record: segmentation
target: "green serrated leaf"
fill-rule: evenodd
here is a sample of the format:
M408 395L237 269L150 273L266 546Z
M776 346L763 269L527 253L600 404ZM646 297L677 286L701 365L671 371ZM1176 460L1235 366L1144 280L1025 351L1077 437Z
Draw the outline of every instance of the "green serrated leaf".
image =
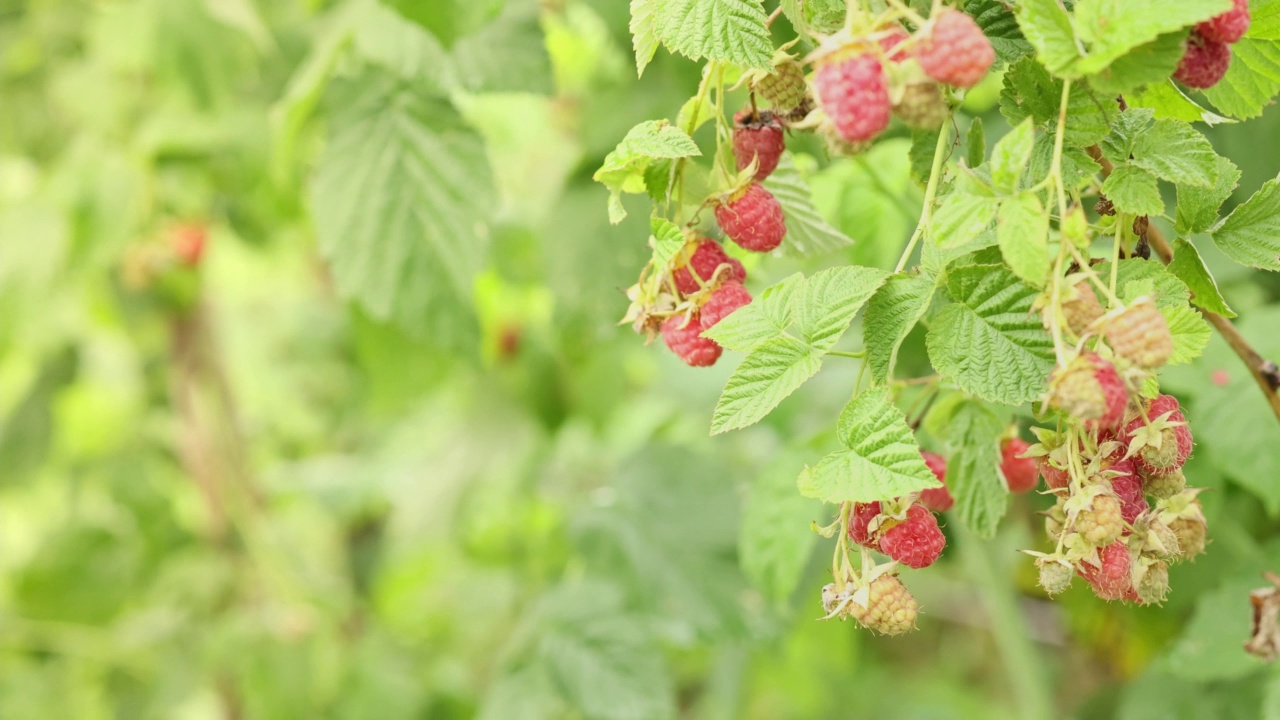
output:
M1051 76L1046 69L1030 57L1018 61L1005 72L1000 102L1001 112L1011 124L1017 124L1029 117L1049 134L1055 134L1060 106L1063 81ZM1064 142L1068 148L1085 147L1098 142L1110 132L1110 117L1116 114L1108 111L1115 106L1100 101L1087 87L1078 83L1073 85L1068 101L1067 119L1064 131Z
M446 100L371 65L350 80L333 83L329 96L329 139L310 191L320 252L328 262L340 295L358 302L375 318L396 320L406 327L465 333L472 325L468 311L473 278L482 266L487 250L485 235L477 231L494 205L494 191L482 142Z
M762 419L820 369L824 353L788 336L767 340L754 348L729 378L713 413L711 431L713 435L749 426Z
M641 76L649 63L655 55L659 42L654 30L654 16L660 0L631 0L629 29L633 38L633 48L636 61L637 75Z
M621 193L645 193L647 189L644 179L645 171L654 159L672 159L701 155L700 150L688 134L664 120L649 120L634 126L612 152L607 155L602 165L593 176L594 180L603 184L610 190L609 213L611 222L616 224L624 219L626 214L621 202Z
M681 54L694 60L708 59L731 63L740 67L766 69L770 68L773 49L765 23L766 17L761 0L657 0L652 19L652 29L655 36L672 52Z
M1170 366L1191 363L1201 356L1212 336L1211 328L1202 316L1188 305L1162 309L1173 340L1173 351L1167 363Z
M1111 96L1128 94L1141 87L1151 83L1164 84L1176 69L1185 51L1185 32L1180 31L1163 34L1153 41L1140 45L1118 59L1103 71L1090 76L1089 83L1093 90Z
M923 185L929 178L932 168L932 162L936 148L940 130L911 130L911 145L908 152L908 156L910 160L912 176Z
M886 500L931 487L938 487L939 483L925 465L918 445L900 410L890 402L886 390L869 389L863 391L846 406L839 419L837 433L847 449L827 455L819 463L802 474L798 483L802 495L832 503Z
M1053 74L1060 77L1077 77L1076 67L1081 58L1076 42L1071 17L1057 0L1024 0L1016 6L1017 20L1025 38L1036 51L1037 59Z
M991 157L991 173L993 186L999 192L1010 194L1017 191L1020 179L1030 157L1035 137L1033 121L1029 117L999 140L993 149Z
M1152 83L1137 91L1125 95L1128 104L1132 107L1148 108L1153 110L1156 119L1171 118L1191 122L1204 122L1210 125L1234 122L1230 119L1207 110L1189 98L1170 79L1163 82Z
M1154 111L1147 108L1137 108L1131 107L1122 112L1111 126L1109 134L1100 143L1104 156L1116 165L1127 163L1131 155L1138 136L1154 121Z
M805 284L803 274L795 273L765 290L749 304L734 312L703 333L704 337L711 338L727 349L742 352L749 352L767 340L781 337L792 320L792 313L796 297Z
M1231 117L1243 120L1260 116L1280 92L1280 38L1265 39L1251 36L1252 31L1232 46L1232 60L1226 75L1217 85L1203 92L1218 110Z
M963 400L952 409L947 428L948 445L954 449L948 460L946 482L956 502L952 512L977 536L987 538L994 536L1000 521L1007 511L1010 495L1003 479L999 474L1000 456L999 443L1004 427L999 417L981 403L971 400Z
M1088 55L1076 65L1076 70L1083 74L1092 74L1104 70L1120 57L1166 33L1173 33L1231 9L1231 0L1181 0L1176 3L1169 3L1164 0L1079 0L1074 7L1073 20L1077 35L1088 47Z
M664 272L671 261L686 243L686 239L680 228L664 218L655 216L650 218L651 240L653 251L653 259L654 267L660 272Z
M1102 191L1119 211L1134 215L1159 215L1163 213L1164 205L1159 189L1157 179L1147 171L1132 165L1126 164L1117 167L1103 184Z
M856 313L886 280L889 274L880 269L852 266L844 266L821 271L808 278L796 300L793 313L794 330L814 348L825 351L833 347L848 327Z
M752 584L777 606L784 606L798 586L817 539L808 524L820 516L821 506L813 500L796 493L794 468L801 464L793 454L783 454L757 477L751 487L746 500L739 537L739 555L743 571Z
M1031 309L1038 290L1018 280L1009 270L1000 266L976 265L951 270L948 282L948 290L956 302L944 307L932 322L926 341L930 358L941 375L972 395L995 402L1015 405L1041 397L1054 359L1053 342Z
M1217 222L1219 210L1226 199L1230 197L1238 185L1241 172L1229 159L1219 156L1215 160L1216 180L1212 188L1201 188L1189 186L1178 186L1177 191L1176 228L1179 233L1190 234L1204 232Z
M1158 178L1178 185L1211 188L1216 179L1218 157L1207 139L1185 122L1169 119L1157 120L1153 126L1136 137L1133 144L1131 164L1146 170Z
M1050 262L1048 247L1049 218L1038 197L1030 191L1025 191L1002 203L997 218L997 233L998 243L1005 261L1017 276L1036 287L1043 287L1049 274Z
M863 335L873 382L884 384L891 377L901 344L928 309L936 289L935 279L927 275L913 275L899 274L891 277L869 300L863 324Z
M994 222L1000 202L998 198L975 195L959 192L952 192L943 199L941 205L933 216L931 225L930 240L937 248L944 249L962 247L972 242Z
M1166 267L1172 274L1186 284L1192 294L1191 303L1203 309L1230 318L1236 317L1236 313L1230 308L1220 291L1216 282L1194 245L1185 239L1178 239L1174 245L1174 260Z
M996 52L998 60L1004 63L1011 63L1031 52L1031 46L1024 37L1015 17L1009 10L1009 6L1002 0L968 0L963 6L963 10L972 17L989 41Z
M790 153L784 153L776 169L763 184L777 199L785 214L787 230L786 241L781 248L785 255L805 257L828 254L852 245L855 241L831 225L815 206L809 186L797 168Z
M1211 232L1215 244L1230 258L1241 264L1265 270L1280 271L1280 177L1267 182L1246 202L1239 206Z
M1202 317L1189 307L1190 291L1186 285L1160 262L1131 258L1121 261L1117 273L1117 287L1121 289L1121 297L1129 302L1140 295L1153 295L1155 304L1164 316L1173 337L1174 351L1169 364L1174 365L1189 362L1200 356L1210 336L1210 329ZM1103 277L1110 276L1110 262L1098 265L1097 271Z

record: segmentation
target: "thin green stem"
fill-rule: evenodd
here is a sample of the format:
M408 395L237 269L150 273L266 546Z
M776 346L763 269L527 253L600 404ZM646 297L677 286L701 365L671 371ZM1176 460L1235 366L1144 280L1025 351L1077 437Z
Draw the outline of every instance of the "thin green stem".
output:
M1117 216L1116 228L1111 263L1109 284L1112 296L1114 296L1116 290L1118 275L1118 266L1122 244L1123 228L1123 224Z
M895 268L894 273L901 272L905 267L915 248L921 236L927 234L932 217L932 207L935 199L950 138L950 123L946 123L940 131L931 167L930 176L926 186L922 209L919 221L906 247Z
M867 352L865 349L860 351L846 351L830 350L826 353L833 356L862 359L861 358L866 358Z

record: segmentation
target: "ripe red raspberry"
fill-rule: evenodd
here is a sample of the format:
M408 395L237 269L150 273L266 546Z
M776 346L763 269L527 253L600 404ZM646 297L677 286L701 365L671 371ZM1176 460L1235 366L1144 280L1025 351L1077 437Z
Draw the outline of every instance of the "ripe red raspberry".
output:
M1160 395L1149 403L1145 415L1149 422L1140 415L1125 426L1125 436L1133 449L1136 445L1137 452L1133 457L1139 469L1146 475L1161 475L1175 472L1184 465L1192 449L1193 437L1175 397L1168 395Z
M703 239L691 255L687 264L676 269L673 273L674 284L681 294L688 295L698 291L701 287L694 275L704 283L709 282L720 265L727 263L730 267L720 276L726 281L744 282L746 278L745 270L740 262L727 256L719 244L713 240Z
M875 632L886 635L899 635L914 629L919 607L918 603L896 575L886 574L874 579L870 585L867 605L864 607L856 601L849 603L849 613L863 626Z
M887 530L880 538L879 547L882 552L905 565L917 569L929 566L938 559L946 543L946 539L939 527L935 516L921 504L914 504L908 509L906 519Z
M907 31L898 25L882 30L876 41L889 61L896 63L905 62L910 56L909 50L901 46L912 37Z
M754 177L758 181L764 181L776 168L780 157L785 148L785 141L782 127L772 112L763 111L754 117L749 107L735 114L735 125L733 137L733 147L737 169L741 171L749 165L753 159L757 159L757 170Z
M964 88L971 87L981 80L995 60L994 50L979 26L966 14L953 10L943 10L932 22L932 28L927 30L915 53L924 72L937 81Z
M1109 478L1112 488L1121 502L1121 514L1126 522L1132 524L1140 514L1149 509L1149 505L1143 493L1143 482L1137 473L1135 465L1131 459L1126 459L1112 465L1107 469L1111 472L1120 473Z
M1234 0L1232 9L1197 25L1195 29L1198 34L1209 40L1230 44L1239 41L1249 28L1251 20L1248 4L1248 0Z
M1081 562L1077 571L1091 586L1098 597L1107 600L1128 599L1133 590L1130 574L1130 556L1127 547L1122 542L1114 542L1099 549L1100 567L1088 562Z
M1144 298L1131 304L1107 322L1104 334L1116 355L1124 358L1144 369L1154 369L1162 366L1167 362L1173 351L1173 340L1167 323L1163 315L1150 299Z
M1025 493L1035 488L1039 477L1039 470L1035 459L1022 457L1029 447L1028 443L1020 438L1008 438L1002 442L1001 451L1002 458L1000 469L1010 493Z
M1128 395L1122 379L1113 364L1094 353L1089 352L1078 356L1069 365L1056 369L1051 378L1050 403L1082 421L1091 431L1117 427L1123 420L1128 401Z
M820 64L815 74L813 83L817 98L840 138L852 144L871 140L889 125L891 114L891 104L881 63L872 54L841 54Z
M750 293L738 282L727 282L712 293L710 297L700 310L700 317L703 330L708 329L737 309L750 303L752 299Z
M855 503L850 514L848 534L852 541L865 547L876 548L877 544L875 535L868 526L880 514L881 508L879 501L869 503Z
M786 114L804 104L808 90L802 66L794 59L788 57L780 61L775 61L774 72L755 82L755 90L772 105L777 112Z
M1048 456L1043 456L1036 459L1038 471L1045 479L1046 485L1052 489L1057 489L1066 488L1070 482L1070 474L1069 470L1056 467L1052 462Z
M914 129L933 130L941 126L950 115L950 108L938 85L930 81L907 84L903 89L902 96L892 107L893 112L909 127Z
M954 499L945 484L947 465L946 459L940 455L927 451L922 451L921 453L926 465L939 481L944 483L943 487L929 488L921 491L919 501L930 510L937 512L943 512L949 510L954 504Z
M1105 313L1104 309L1087 281L1079 281L1073 287L1071 297L1063 301L1062 308L1068 328L1076 337L1082 337L1090 325Z
M203 225L194 223L178 225L172 231L170 237L171 246L179 261L184 265L192 268L200 264L207 240L207 230Z
M723 350L719 344L712 340L700 337L702 329L699 317L695 315L687 319L681 314L669 318L662 323L661 332L666 345L688 365L695 367L711 366L717 361Z
M716 207L715 215L720 226L727 236L744 249L756 252L771 252L780 245L786 233L785 219L781 206L773 195L761 185L753 182L742 192L733 196L729 201Z
M1204 38L1194 31L1188 39L1185 52L1173 76L1177 80L1190 88L1204 89L1214 86L1225 76L1231 61L1231 50L1229 45Z

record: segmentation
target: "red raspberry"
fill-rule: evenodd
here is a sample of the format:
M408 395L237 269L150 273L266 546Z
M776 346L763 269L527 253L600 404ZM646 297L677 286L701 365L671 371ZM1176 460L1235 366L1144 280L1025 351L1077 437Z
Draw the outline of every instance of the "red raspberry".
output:
M873 631L887 635L899 635L914 629L919 607L918 603L896 575L886 574L877 578L870 583L867 604L865 608L856 601L849 603L849 613L863 626Z
M877 38L877 43L891 62L898 63L906 61L909 57L909 50L900 47L912 37L906 30L898 26L894 26L883 30L883 34Z
M840 55L821 64L816 71L813 82L817 98L840 138L852 144L871 140L888 126L891 116L891 104L881 63L874 56L867 54Z
M881 552L909 567L916 568L927 567L937 560L946 544L946 539L939 527L935 516L927 508L920 504L914 504L908 510L906 519L886 531L881 537L879 545Z
M1121 514L1126 522L1132 524L1140 514L1149 509L1149 505L1143 493L1143 483L1132 460L1127 458L1110 466L1109 471L1121 474L1113 476L1110 480L1112 488L1121 501Z
M1002 441L1001 450L1002 459L1000 470L1006 481L1007 488L1013 493L1025 493L1035 488L1039 477L1039 470L1035 459L1022 457L1030 446L1027 442L1019 438L1010 438Z
M1039 472L1045 479L1047 486L1052 489L1057 489L1066 488L1070 482L1070 470L1058 468L1052 465L1047 455L1037 458L1037 464Z
M930 510L937 512L943 512L949 510L954 504L954 499L945 484L945 479L947 468L947 462L945 458L938 454L926 451L920 451L927 466L939 481L944 483L943 487L929 488L920 492L919 501Z
M764 181L776 168L780 157L785 148L785 141L782 127L772 112L763 111L753 118L751 109L747 108L735 114L735 127L733 137L733 147L737 169L740 171L749 166L753 159L758 159L757 170L754 177L758 181Z
M1127 548L1123 542L1114 542L1099 549L1100 567L1087 562L1081 562L1077 571L1091 586L1098 597L1107 600L1129 599L1133 590L1130 572L1130 556Z
M739 308L751 302L752 298L748 291L738 282L727 282L712 293L710 297L700 310L700 317L703 330L708 329Z
M924 72L937 81L964 88L971 87L981 80L995 60L994 50L979 26L966 14L953 10L943 10L932 22L932 29L926 32L915 53Z
M712 340L700 337L702 330L699 317L695 315L687 319L681 314L669 318L662 323L661 332L668 347L687 364L694 367L712 366L718 359L723 349L719 344Z
M720 226L727 236L744 249L757 252L768 252L778 247L786 233L785 219L781 206L773 195L761 185L753 182L743 191L734 195L727 203L716 206L715 215Z
M1177 80L1190 88L1204 89L1214 86L1225 76L1231 62L1231 50L1229 45L1204 38L1194 31L1187 41L1186 50L1173 76Z
M179 225L173 229L170 236L171 247L180 262L189 267L194 267L200 264L207 240L207 231L204 225L193 223Z
M1158 431L1160 439L1158 448L1148 439L1137 451L1133 458L1140 470L1146 475L1161 475L1176 472L1184 465L1192 450L1193 436L1175 397L1161 394L1148 405L1145 417L1152 422L1149 428L1146 419L1140 416L1131 421L1125 428L1125 437L1131 442L1140 435L1148 436ZM1184 423L1176 426L1166 426L1167 423Z
M732 267L720 276L727 281L743 282L746 278L745 270L740 262L727 256L719 244L713 240L703 239L691 255L687 265L677 268L673 274L674 285L682 295L689 295L698 291L700 286L694 274L705 283L711 280L717 268L724 263Z
M1233 8L1228 11L1197 25L1195 29L1198 34L1206 39L1221 43L1231 44L1240 40L1249 28L1251 20L1248 4L1248 0L1234 0Z
M1113 364L1094 353L1090 352L1079 356L1066 367L1055 370L1051 382L1050 401L1054 406L1083 421L1086 427L1092 430L1115 428L1122 422L1128 402L1128 394L1122 379Z
M875 537L869 528L870 523L880 514L881 507L879 501L869 503L855 503L850 514L848 534L852 541L863 546L873 548L877 546Z

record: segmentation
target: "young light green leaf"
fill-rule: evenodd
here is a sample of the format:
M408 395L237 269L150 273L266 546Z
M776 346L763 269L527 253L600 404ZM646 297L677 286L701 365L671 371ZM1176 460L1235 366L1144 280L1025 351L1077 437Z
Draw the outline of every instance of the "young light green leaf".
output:
M1030 157L1035 137L1032 118L1027 118L998 141L993 149L991 157L991 173L993 185L998 192L1012 194L1018 190L1020 179Z
M710 338L728 349L741 352L749 352L767 340L781 337L791 322L796 297L806 281L801 273L795 273L765 290L749 304L737 310L701 334Z
M767 340L752 350L730 377L713 413L711 431L713 435L750 426L763 418L820 369L824 353L788 336Z
M800 256L810 256L827 254L852 245L854 240L829 224L813 203L813 197L808 184L798 170L790 153L784 153L776 169L762 184L777 199L785 214L787 230L786 241L781 248L785 255Z
M815 466L801 474L798 483L801 495L833 503L880 501L940 485L924 463L918 445L900 410L890 402L886 391L881 389L866 389L846 406L839 419L837 433L847 449L828 454Z
M963 246L971 242L990 226L995 219L999 204L998 198L977 195L956 191L946 196L932 219L930 237L931 242L939 248L945 249Z
M1133 165L1125 164L1117 167L1103 184L1102 191L1118 210L1132 215L1159 215L1163 213L1164 204L1160 194L1157 178L1146 171Z
M1053 74L1062 77L1076 77L1076 66L1081 58L1071 17L1057 0L1025 0L1017 4L1016 9L1018 23L1026 40L1035 48L1038 60Z
M660 271L666 269L671 261L686 243L686 239L680 228L665 218L655 216L650 218L651 237L650 241L653 248L653 259L654 267Z
M1268 181L1246 202L1238 207L1211 232L1214 241L1225 254L1240 264L1267 270L1280 271L1280 187L1280 178Z
M1157 39L1139 46L1121 57L1100 73L1090 76L1089 81L1091 90L1111 96L1122 95L1127 99L1130 93L1149 84L1168 84L1168 79L1176 69L1185 51L1185 32L1171 32L1160 35Z
M1192 234L1207 231L1218 219L1218 212L1223 203L1235 191L1242 172L1228 158L1217 156L1215 162L1216 183L1210 188L1200 188L1189 186L1181 186L1177 187L1176 230L1182 234Z
M970 394L991 401L1014 405L1042 396L1054 357L1052 340L1031 308L1038 291L1017 279L1009 270L999 266L975 265L954 269L949 276L948 290L956 302L944 307L932 323L926 339L929 356L939 373Z
M886 383L891 376L901 344L928 309L934 295L936 286L933 276L899 274L891 277L869 300L863 324L863 334L872 378L875 383Z
M633 38L633 48L635 56L638 76L642 76L644 70L655 55L659 42L654 31L654 15L660 0L631 0L630 9L631 16L629 28Z
M997 469L1000 464L999 438L1005 428L998 416L980 402L965 399L954 408L947 428L949 445L955 450L948 459L946 482L955 500L954 512L978 537L987 538L993 537L1000 521L1006 513L1010 495Z
M1125 98L1131 107L1147 108L1152 109L1156 119L1171 118L1189 122L1203 122L1209 125L1234 122L1232 120L1209 111L1192 100L1171 80L1160 82L1154 82L1135 92L1125 94Z
M1168 324L1173 342L1173 351L1167 363L1169 365L1177 365L1191 363L1201 356L1212 336L1211 328L1202 316L1188 305L1182 305L1177 307L1160 309Z
M808 523L821 515L821 506L813 500L796 493L794 468L800 464L792 454L784 453L758 475L751 487L745 505L739 537L739 555L743 571L752 584L777 606L784 606L792 595L803 574L817 538Z
M1174 183L1180 186L1213 187L1216 177L1218 157L1207 139L1188 124L1178 120L1165 119L1156 121L1153 126L1136 137L1133 146L1131 164L1146 170L1160 179Z
M634 126L612 152L607 155L602 165L593 176L594 180L603 184L610 190L609 211L610 221L616 225L627 216L620 199L623 192L645 193L644 171L654 159L667 159L697 156L701 154L697 146L688 135L665 120L649 120Z
M886 280L888 274L879 269L854 266L845 266L828 269L815 274L807 279L797 299L793 313L795 331L814 348L825 351L833 347L848 327L856 313Z
M1060 107L1062 80L1052 77L1046 69L1033 58L1026 57L1013 64L1005 73L1000 102L1001 112L1011 124L1017 124L1029 117L1048 134L1055 134ZM1110 117L1103 107L1087 89L1074 87L1068 101L1068 110L1063 142L1068 147L1084 147L1098 142L1110 132Z
M653 33L672 52L682 54L694 60L707 59L727 62L745 68L769 69L773 50L765 24L766 17L761 0L657 0L652 22Z
M998 243L1005 261L1018 276L1035 287L1043 287L1049 274L1050 262L1048 246L1049 219L1037 195L1028 190L1002 202L997 218L997 233Z
M358 301L375 318L396 320L409 327L463 328L474 276L483 263L487 248L485 235L477 230L494 205L494 192L482 141L463 121L447 101L374 66L367 66L359 76L330 86L329 139L310 192L320 252L328 262L340 295Z
M1236 317L1236 313L1230 308L1220 291L1216 282L1194 245L1185 239L1178 239L1174 245L1174 260L1166 267L1172 274L1186 284L1192 294L1191 303L1203 309L1230 318Z
M1089 46L1089 55L1077 64L1077 70L1083 74L1093 74L1103 70L1135 48L1155 40L1162 34L1175 32L1231 9L1231 0L1181 0L1176 3L1169 3L1165 0L1080 0L1074 6L1073 21L1078 37Z
M1217 85L1205 91L1206 96L1218 110L1231 117L1243 120L1260 116L1265 108L1271 105L1280 90L1280 37L1254 37L1252 29L1244 38L1231 46L1232 60L1226 75Z

